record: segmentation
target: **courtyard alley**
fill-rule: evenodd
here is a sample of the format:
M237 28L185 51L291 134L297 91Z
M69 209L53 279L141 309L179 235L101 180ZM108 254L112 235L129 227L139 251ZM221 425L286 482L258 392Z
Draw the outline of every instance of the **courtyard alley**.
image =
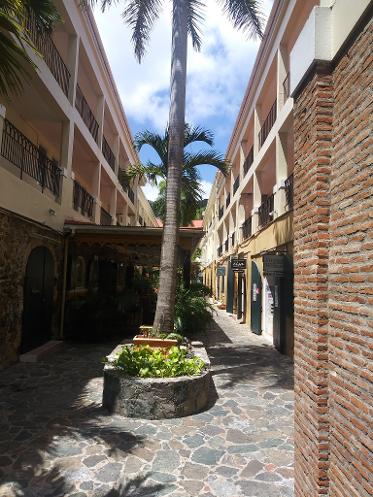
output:
M218 397L208 411L188 417L170 420L150 421L110 416L101 408L102 380L101 358L112 350L115 344L95 345L65 344L62 351L50 356L47 361L36 364L18 364L0 372L0 497L22 496L27 497L190 497L293 497L293 404L292 363L289 358L280 355L259 336L253 335L222 311L217 311L214 322L205 339L213 368L213 375Z

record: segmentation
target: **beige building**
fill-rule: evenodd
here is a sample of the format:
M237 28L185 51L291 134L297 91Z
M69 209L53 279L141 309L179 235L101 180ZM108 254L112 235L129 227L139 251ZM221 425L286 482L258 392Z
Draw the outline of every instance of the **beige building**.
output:
M37 67L37 71L27 67L29 76L20 94L0 98L0 254L1 297L0 302L0 364L6 364L16 359L19 353L54 337L61 337L67 284L66 279L69 267L75 268L80 272L79 281L88 284L89 272L101 262L97 256L92 263L92 255L77 259L66 253L66 237L74 224L111 225L113 229L123 227L157 227L157 221L138 180L127 184L124 173L130 164L138 163L138 159L125 115L91 10L81 6L79 1L55 0L63 21L49 34L40 31L33 18L29 19L29 33L42 58L30 50L30 55ZM39 334L39 339L26 346L22 345L25 333L29 337Z

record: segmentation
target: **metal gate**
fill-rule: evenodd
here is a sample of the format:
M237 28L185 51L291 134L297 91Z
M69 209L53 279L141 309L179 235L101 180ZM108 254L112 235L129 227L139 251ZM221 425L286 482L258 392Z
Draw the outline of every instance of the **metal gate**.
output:
M262 281L260 273L257 266L255 262L252 262L251 273L251 331L256 334L261 334L261 320L262 302L261 304L262 296Z
M53 309L54 266L53 258L49 250L44 247L38 247L33 249L28 259L26 270L24 289L24 302L22 326L22 334L20 352L23 353L39 346L48 341L51 337L51 329Z

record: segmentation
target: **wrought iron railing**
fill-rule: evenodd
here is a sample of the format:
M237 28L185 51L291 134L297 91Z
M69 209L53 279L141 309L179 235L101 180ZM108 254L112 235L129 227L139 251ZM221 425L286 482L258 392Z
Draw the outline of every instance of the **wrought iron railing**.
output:
M259 219L259 223L262 227L265 226L273 220L274 202L274 194L271 194L263 201L258 210Z
M133 190L129 185L127 188L127 193L129 198L134 205L135 202L135 194Z
M1 152L2 156L17 167L20 171L20 178L22 179L25 173L36 181L41 186L42 192L46 188L52 192L57 198L60 193L60 185L62 172L58 162L48 158L44 150L38 147L28 139L25 135L5 118L3 128Z
M87 192L76 180L74 180L73 195L73 206L75 210L79 212L83 215L91 218L93 217L94 201L94 197Z
M223 245L222 245L218 247L217 252L218 257L220 257L222 255L223 251Z
M285 181L285 188L286 202L289 209L289 210L293 209L293 174L291 174Z
M277 100L275 100L263 124L259 133L259 146L261 147L264 143L274 124L276 120L277 116Z
M234 247L235 245L235 232L233 232L231 236L231 246Z
M110 214L103 208L101 206L100 219L100 224L103 225L111 225L112 223L112 218Z
M249 218L245 220L241 227L242 227L242 235L244 240L250 237L252 233L252 219L250 216Z
M219 209L219 221L222 217L224 212L224 206L221 206Z
M227 252L229 248L229 234L226 240L225 239L224 248L226 252Z
M66 96L68 96L70 79L70 73L65 64L49 33L45 31L43 27L37 23L35 16L30 9L28 14L27 25L27 32L30 39L34 45L43 57L44 60L57 82Z
M92 136L97 143L98 139L98 135L99 125L95 118L93 113L90 108L78 84L76 90L76 94L75 105L84 122L89 130Z
M140 215L139 218L139 223L141 227L143 224L143 219Z
M287 73L287 74L283 82L284 100L284 102L289 98L290 94L290 73Z
M226 207L227 209L230 203L230 201L231 197L229 192L226 198Z
M244 171L244 175L246 175L249 170L251 165L252 165L254 158L254 151L252 146L245 160L243 167Z
M239 175L238 175L235 180L233 186L233 195L234 195L239 187L240 183L240 180Z
M106 137L103 137L102 150L102 152L105 158L112 169L115 170L115 156L110 146L105 138Z

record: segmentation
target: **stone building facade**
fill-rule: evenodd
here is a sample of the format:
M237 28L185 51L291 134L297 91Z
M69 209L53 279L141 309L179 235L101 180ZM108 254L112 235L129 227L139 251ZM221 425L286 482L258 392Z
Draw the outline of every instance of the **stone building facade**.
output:
M0 283L1 287L0 310L0 368L7 366L17 359L21 342L24 305L25 280L27 276L27 266L30 255L38 249L43 248L49 252L53 260L53 290L51 295L53 307L50 317L51 323L50 338L57 338L59 331L60 301L60 288L61 282L59 276L62 271L63 237L54 230L31 220L26 219L0 208ZM41 323L35 322L36 326Z
M369 497L373 495L371 438L373 413L372 393L373 301L373 143L372 129L373 101L372 95L373 69L372 49L373 39L372 12L369 7L332 60L314 64L294 94L294 125L295 147L294 178L294 232L295 390L296 398L295 421L295 493L297 497Z

